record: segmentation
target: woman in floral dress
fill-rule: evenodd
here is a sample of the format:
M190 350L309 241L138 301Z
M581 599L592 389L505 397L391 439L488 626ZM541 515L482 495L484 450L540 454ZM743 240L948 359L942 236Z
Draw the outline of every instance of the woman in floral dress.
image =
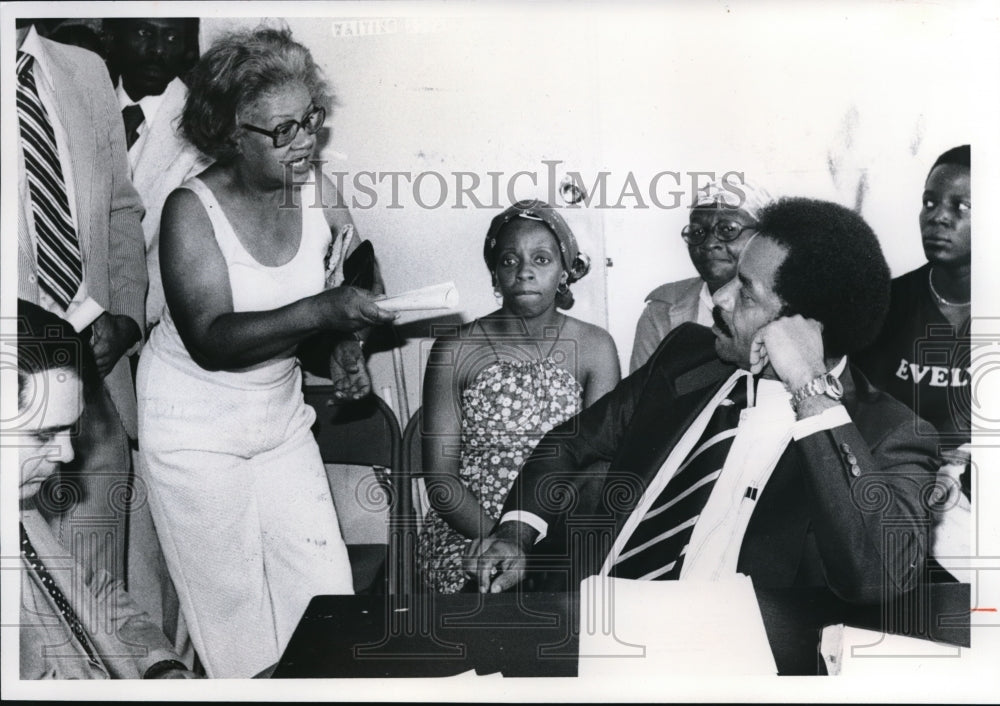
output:
M523 200L492 220L484 246L484 255L501 309L461 327L456 335L437 338L429 356L424 382L423 463L431 505L419 542L420 566L423 583L441 593L460 591L468 578L460 563L470 540L487 536L499 518L500 510L516 475L543 435L614 388L621 376L614 342L606 330L560 313L574 304L569 285L588 273L589 261L581 254L571 230L557 212L545 203Z

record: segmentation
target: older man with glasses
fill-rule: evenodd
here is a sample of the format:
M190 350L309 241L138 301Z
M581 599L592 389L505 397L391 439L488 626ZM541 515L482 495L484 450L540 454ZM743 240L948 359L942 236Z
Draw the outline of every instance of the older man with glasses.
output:
M634 372L645 363L670 331L686 321L711 327L712 295L735 275L737 261L752 232L758 213L772 199L768 191L746 182L718 179L699 190L692 208L689 223L680 231L699 276L661 285L647 295L645 308L638 321L630 364L630 372Z

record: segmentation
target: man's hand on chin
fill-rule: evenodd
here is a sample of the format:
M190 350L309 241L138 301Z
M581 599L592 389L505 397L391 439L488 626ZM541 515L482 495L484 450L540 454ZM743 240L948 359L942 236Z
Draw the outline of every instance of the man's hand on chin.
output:
M828 363L825 358L822 336L822 323L796 315L777 319L761 328L755 336L750 352L751 370L756 374L770 364L776 376L790 392L794 392L828 371ZM814 395L803 400L795 407L799 419L817 415L839 403L825 395Z
M779 318L764 326L755 335L750 354L751 372L758 375L769 363L777 376L790 390L795 390L827 372L822 337L822 323L796 315Z

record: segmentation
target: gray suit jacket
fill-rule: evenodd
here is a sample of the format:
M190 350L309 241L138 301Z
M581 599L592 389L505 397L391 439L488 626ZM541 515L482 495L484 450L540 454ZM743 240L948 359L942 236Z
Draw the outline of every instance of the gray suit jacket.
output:
M79 563L53 535L44 518L34 510L23 510L21 519L33 547L84 627L99 658L93 662L75 637L37 574L22 563L20 623L20 675L22 679L56 678L61 679L140 678L148 668L157 662L179 658L162 632L132 600L120 582L104 570Z
M109 313L129 316L144 332L144 313L147 278L141 219L143 212L142 204L130 181L123 124L107 70L98 56L80 48L40 39L53 83L59 117L70 137L68 147L72 161L78 236L84 261L89 295ZM137 432L136 403L129 362L124 356L104 380L127 433L134 439ZM33 239L19 218L18 273L18 297L38 304L37 266Z

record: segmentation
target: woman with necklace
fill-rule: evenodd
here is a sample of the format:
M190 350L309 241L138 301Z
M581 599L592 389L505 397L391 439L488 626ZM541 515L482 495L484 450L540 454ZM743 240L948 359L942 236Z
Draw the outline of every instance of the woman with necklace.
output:
M937 269L931 264L928 271L928 287L941 314L956 328L960 329L968 322L971 309L971 264L967 262L955 272L944 265ZM947 284L948 290L958 292L957 297L958 301L942 296L934 284L935 276ZM928 246L925 240L925 248Z
M937 428L942 465L937 477L945 493L937 502L931 552L936 557L968 556L970 536L969 519L971 488L969 451L972 389L970 376L971 250L971 150L968 144L945 151L933 164L925 183L919 220L924 252L929 263L892 281L890 308L883 329L873 345L854 359L875 385L903 402Z
M968 327L971 308L971 224L970 147L966 145L948 150L936 160L926 179L919 218L922 242L927 264L893 280L890 308L880 335L871 347L855 358L875 385L894 396L936 427L943 441L955 446L968 441L970 412Z
M614 388L621 378L616 347L607 331L559 312L574 304L569 285L586 275L590 265L565 221L551 206L535 201L520 201L493 219L486 237L484 255L501 308L460 328L456 335L437 338L429 356L423 387L423 464L432 506L419 540L421 579L433 590L445 593L458 591L468 578L462 569L461 559L470 540L487 536L498 519L506 495L522 465L543 435Z

